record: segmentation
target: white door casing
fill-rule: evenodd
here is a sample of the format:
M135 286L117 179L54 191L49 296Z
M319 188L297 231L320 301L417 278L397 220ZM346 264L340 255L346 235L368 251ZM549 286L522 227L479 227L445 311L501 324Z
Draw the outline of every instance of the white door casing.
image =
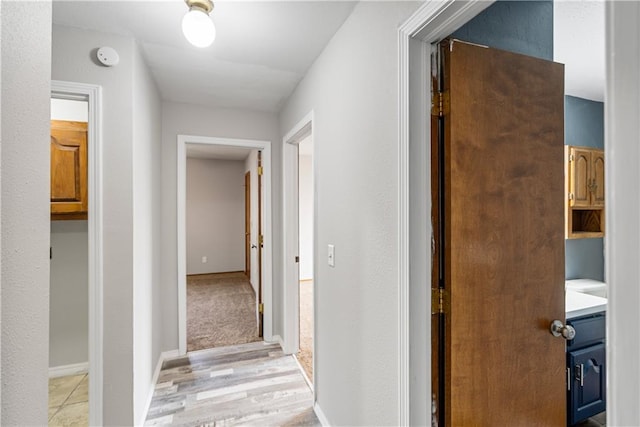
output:
M273 302L272 298L273 256L272 222L271 161L271 142L262 140L239 139L202 136L177 135L177 250L178 320L179 352L182 356L187 353L186 288L186 144L204 144L237 147L249 150L257 149L262 151L263 180L262 178L263 191L262 228L264 237L262 277L264 310L264 341L273 341Z
M88 302L89 326L88 332L89 352L89 425L102 425L103 413L103 297L103 232L102 151L102 90L100 86L80 83L51 80L51 98L88 101L88 252L88 292L89 298Z

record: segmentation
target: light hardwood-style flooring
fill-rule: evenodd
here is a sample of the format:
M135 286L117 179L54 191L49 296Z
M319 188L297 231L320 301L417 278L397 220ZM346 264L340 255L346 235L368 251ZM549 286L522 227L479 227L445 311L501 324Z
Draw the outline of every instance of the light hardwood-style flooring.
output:
M145 425L208 426L254 425L259 426L321 426L314 412L312 394L293 356L285 355L278 344L268 344L261 341L246 344L218 348L190 353L185 356L165 361L161 370Z
M49 426L88 426L88 414L89 410L88 399L88 374L77 375L54 378L49 378Z

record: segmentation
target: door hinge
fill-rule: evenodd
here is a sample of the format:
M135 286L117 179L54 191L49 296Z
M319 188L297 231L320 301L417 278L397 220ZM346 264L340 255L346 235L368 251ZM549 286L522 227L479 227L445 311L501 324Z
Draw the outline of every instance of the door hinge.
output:
M570 192L568 194L568 199L570 200L574 200L574 193Z
M448 292L442 288L432 289L432 314L449 314L450 309L449 296Z
M258 309L259 309L259 313L262 314L264 313L264 304L262 303L260 303Z
M262 245L264 241L264 239L263 235L260 235L259 238L259 244L261 244Z
M575 161L575 157L574 154L570 154L569 156L569 160L570 162Z
M295 256L295 263L299 263L299 256Z
M432 99L432 104L431 113L432 115L441 117L449 113L450 103L450 99L449 92L439 92L433 94Z
M260 166L258 168L258 175L262 176L263 174L263 168L264 167Z

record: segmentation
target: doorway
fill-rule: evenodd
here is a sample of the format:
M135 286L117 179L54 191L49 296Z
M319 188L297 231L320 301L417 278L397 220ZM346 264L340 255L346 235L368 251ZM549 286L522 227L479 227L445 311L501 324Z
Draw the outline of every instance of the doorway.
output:
M313 379L313 330L314 308L313 302L314 286L313 256L314 246L313 236L314 210L313 157L313 142L311 133L298 144L298 184L299 252L299 316L298 320L299 328L299 349L296 356L311 383Z
M99 86L53 80L52 85L52 163L57 163L52 169L52 198L50 304L50 422L57 424L62 419L75 419L91 425L102 425L102 387L103 365L102 332L103 328L102 305L102 237L101 122L100 117L101 91ZM75 196L71 198L63 193L72 188L64 186L66 168L59 166L69 163L74 174L83 166L82 183L73 184Z
M315 383L315 342L316 270L316 243L317 229L315 221L317 209L315 186L317 170L314 154L313 135L313 111L296 125L283 139L284 189L283 193L284 205L284 241L285 249L284 272L285 294L285 323L284 352L296 355L312 388Z
M271 158L270 141L228 139L198 136L178 135L177 142L178 222L178 278L179 350L181 355L193 349L188 347L188 299L187 290L188 274L194 284L193 289L202 288L202 282L227 284L244 280L248 285L245 290L255 294L253 308L245 308L256 314L254 330L258 330L261 319L264 319L264 339L268 341L272 340L272 284L271 273L272 269L271 226ZM237 225L237 238L231 238L236 246L237 258L233 267L224 267L220 262L228 262L227 254L205 247L212 240L204 237L200 246L194 244L186 245L190 236L194 242L198 234L197 228L190 230L189 217L193 214L205 217L205 222L216 218L208 218L214 211L206 209L199 213L195 210L189 211L187 201L191 186L187 186L190 170L188 157L198 152L217 152L218 159L243 153L245 160L240 167L236 167L238 178L233 191L239 201L235 214ZM259 195L264 194L260 202L252 203L251 211L256 215L249 225L253 249L251 255L251 286L245 274L247 256L244 252L247 240L247 233L244 201L247 192L245 188L246 171L244 165L249 163L251 159L255 159L255 185L250 184L250 191ZM204 159L195 159L195 163L202 163ZM195 176L196 182L202 180Z

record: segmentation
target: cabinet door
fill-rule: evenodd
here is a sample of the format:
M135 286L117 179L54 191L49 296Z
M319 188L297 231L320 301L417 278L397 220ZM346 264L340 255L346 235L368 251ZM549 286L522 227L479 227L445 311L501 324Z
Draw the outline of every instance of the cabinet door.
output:
M570 400L569 423L572 425L594 415L604 411L606 406L606 382L605 347L604 342L596 345L587 347L583 349L569 352L568 357L569 368L572 372L572 382L570 386Z
M575 207L586 207L590 206L590 193L589 188L591 156L590 150L583 149L572 147L570 152L571 156L570 167L570 186L569 190L573 195L573 197L570 201L570 206Z
M60 214L67 215L73 214L80 215L73 218L78 219L87 214L87 123L53 120L51 124L51 141L50 145L51 163L51 212L54 219L60 219L65 217L55 216Z
M591 205L595 207L604 207L605 196L604 175L604 152L601 150L594 150L591 154L591 187L592 191L591 196Z

